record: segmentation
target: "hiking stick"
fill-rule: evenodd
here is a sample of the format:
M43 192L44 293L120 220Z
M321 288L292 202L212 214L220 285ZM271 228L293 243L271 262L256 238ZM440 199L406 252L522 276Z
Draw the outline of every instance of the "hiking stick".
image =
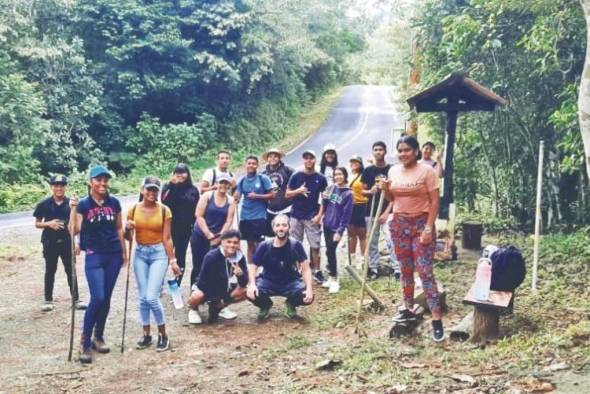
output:
M122 355L124 352L124 347L126 328L126 319L128 302L129 280L130 274L131 256L133 245L133 235L130 236L129 242L129 246L128 259L126 277L125 297L124 304L124 310L123 325L122 332L121 351Z
M535 228L533 252L533 262L532 285L532 290L536 292L537 284L537 274L539 258L539 242L541 227L541 204L542 194L543 172L544 148L544 141L541 140L539 148L538 169L536 199L535 222Z
M379 223L378 224L378 219L383 205L385 194L384 192L381 192L378 205L377 210L373 219L370 232L366 250L365 251L362 274L362 281L359 300L359 306L357 311L355 332L360 335L359 327L360 325L360 318L362 310L362 306L365 290L367 276L368 270L370 245L373 237L375 234L376 227Z
M69 344L68 361L72 362L73 344L74 340L75 318L76 301L74 292L77 287L76 261L75 238L75 230L77 218L77 206L70 210L69 229L70 234L71 242L70 240L71 256L71 286L72 284L71 293L71 320Z

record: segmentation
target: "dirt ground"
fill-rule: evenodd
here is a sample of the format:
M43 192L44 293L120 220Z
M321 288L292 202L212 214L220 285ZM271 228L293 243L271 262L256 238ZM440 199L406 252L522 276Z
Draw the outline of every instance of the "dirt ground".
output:
M111 311L106 329L106 339L112 350L108 355L95 355L95 362L88 366L67 361L70 320L69 297L65 275L61 266L58 270L54 295L56 309L48 314L40 311L43 294L43 265L38 232L27 228L0 231L0 274L2 303L0 307L0 393L123 393L131 392L154 393L369 393L430 393L447 392L478 393L523 393L547 380L529 372L536 368L533 360L529 371L519 363L512 365L472 345L447 342L436 346L430 339L430 325L427 321L416 337L394 342L388 338L391 317L399 300L399 285L387 277L372 283L387 304L383 314L364 313L363 327L366 337L359 338L354 332L354 318L359 287L344 278L341 293L331 297L322 289L316 288L316 304L300 310L301 318L293 321L284 318L282 301L276 302L270 319L262 324L256 321L256 308L246 302L231 307L239 316L237 320L209 325L190 326L186 321L186 311L174 311L167 295L163 296L172 350L158 354L154 349L134 350L134 344L141 334L133 273L130 282L129 307L125 354L120 353L124 298L125 271L120 275L112 300ZM439 269L441 278L456 278L465 287L472 278L474 264L455 263ZM447 328L469 310L461 304L462 290L448 293L449 311L444 320ZM568 392L584 392L580 385L588 374L568 367L568 374L561 378ZM78 257L78 277L82 299L88 301L88 291L83 272L83 258ZM75 344L78 343L83 312L77 312ZM543 358L548 365L555 365L561 358L557 349L550 360ZM327 362L326 370L317 369L321 362ZM462 259L473 262L474 256L466 255ZM183 283L183 293L188 294L188 283ZM525 381L529 376L537 381Z

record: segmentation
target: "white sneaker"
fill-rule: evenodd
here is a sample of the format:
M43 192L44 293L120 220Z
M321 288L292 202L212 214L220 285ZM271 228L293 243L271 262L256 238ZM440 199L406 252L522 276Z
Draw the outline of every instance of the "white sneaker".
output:
M192 309L190 309L188 315L188 322L191 324L202 324L202 319L198 312L198 310Z
M328 277L328 279L321 284L321 287L326 288L330 288L331 284L333 280L333 278L332 277Z
M220 311L218 316L226 320L232 320L237 318L237 314L229 309L230 308L226 307Z
M329 288L328 293L333 294L338 293L340 289L338 279L333 279L331 283Z
M41 311L44 312L49 312L53 310L54 308L53 302L51 301L46 301L42 304L41 309Z

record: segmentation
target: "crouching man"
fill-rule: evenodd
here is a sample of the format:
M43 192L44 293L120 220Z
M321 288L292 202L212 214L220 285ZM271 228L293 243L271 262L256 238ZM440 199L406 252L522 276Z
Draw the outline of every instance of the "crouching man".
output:
M312 277L309 262L301 242L289 237L289 217L281 213L273 219L272 226L275 237L265 241L258 245L252 260L248 265L249 283L247 291L247 297L255 305L260 308L258 319L264 319L268 316L273 303L269 297L276 296L286 297L286 316L293 319L296 315L296 306L309 305L313 302ZM256 279L257 267L263 267L263 273Z
M246 260L239 249L240 241L240 233L235 230L227 230L221 234L221 245L208 252L204 258L198 281L192 287L192 292L188 302L190 309L188 319L190 324L201 324L202 320L198 310L199 305L207 302L209 306L209 322L215 321L221 310L230 304L241 301L246 300L246 286L248 281Z

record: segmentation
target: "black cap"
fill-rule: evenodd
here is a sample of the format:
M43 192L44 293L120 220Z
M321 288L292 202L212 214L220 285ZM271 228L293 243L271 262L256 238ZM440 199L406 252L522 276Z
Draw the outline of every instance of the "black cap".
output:
M68 184L68 180L66 176L59 174L58 174L51 176L51 178L49 180L49 184L52 185L60 184L62 185L66 185Z
M159 190L161 189L161 185L160 181L157 177L153 176L148 176L144 178L142 185L143 188L150 188L154 187L158 189Z

